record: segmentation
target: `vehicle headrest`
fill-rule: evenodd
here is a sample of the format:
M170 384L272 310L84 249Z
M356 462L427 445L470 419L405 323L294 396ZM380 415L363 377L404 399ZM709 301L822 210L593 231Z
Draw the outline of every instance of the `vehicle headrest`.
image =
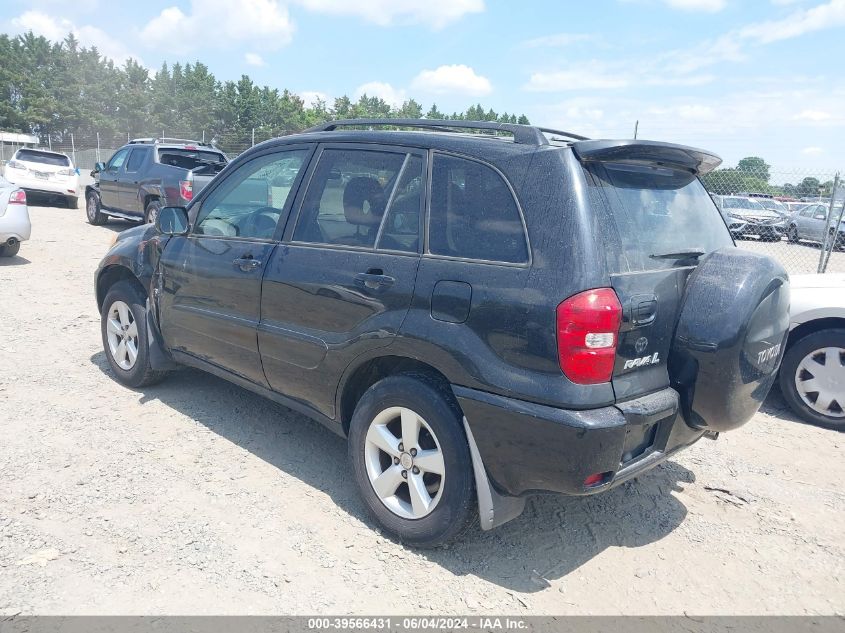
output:
M376 179L371 177L356 177L349 180L344 189L343 196L344 213L347 221L351 224L363 226L379 226L386 204L386 202L383 189ZM368 211L364 212L364 202L368 203Z

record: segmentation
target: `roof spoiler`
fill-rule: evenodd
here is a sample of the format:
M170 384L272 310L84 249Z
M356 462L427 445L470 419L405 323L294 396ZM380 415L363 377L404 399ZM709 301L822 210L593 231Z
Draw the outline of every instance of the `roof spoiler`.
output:
M683 169L701 176L708 173L720 165L722 161L720 157L704 150L675 144L654 141L632 140L588 140L572 143L572 149L582 162L598 161L603 162L616 162L659 165Z

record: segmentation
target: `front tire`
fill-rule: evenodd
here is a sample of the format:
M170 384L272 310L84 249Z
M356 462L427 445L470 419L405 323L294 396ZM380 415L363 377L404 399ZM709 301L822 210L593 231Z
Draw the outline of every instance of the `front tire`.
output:
M101 314L101 332L104 351L115 378L121 383L129 387L138 388L154 384L164 379L169 372L155 370L151 367L147 334L145 300L141 291L134 285L126 280L115 284L106 295Z
M93 192L89 192L86 197L86 216L89 223L96 226L102 225L106 223L108 219L106 215L102 213L99 196Z
M787 231L787 238L790 243L799 243L799 235L796 226L790 226Z
M355 478L364 502L371 514L382 527L402 541L418 547L434 547L453 540L469 528L477 516L477 505L471 459L462 421L463 416L448 387L427 376L415 374L401 374L385 378L368 389L358 403L350 424L348 451Z
M789 347L783 359L779 379L782 395L792 410L805 421L822 427L845 431L845 329L836 328L817 331L802 338Z

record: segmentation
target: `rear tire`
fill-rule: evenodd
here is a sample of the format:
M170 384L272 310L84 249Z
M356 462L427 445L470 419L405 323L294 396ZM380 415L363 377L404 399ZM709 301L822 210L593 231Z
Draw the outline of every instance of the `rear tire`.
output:
M121 383L129 387L138 388L154 384L164 379L170 372L155 370L151 367L147 334L145 298L139 289L133 284L127 281L121 281L111 287L104 300L101 315L101 332L104 351L114 376Z
M79 199L75 196L67 196L65 199L66 205L68 209L78 209L78 205Z
M20 247L20 241L16 241L12 246L6 243L0 246L0 257L12 257L18 254Z
M809 423L826 428L845 431L845 363L845 329L823 329L805 336L791 345L784 356L780 370L779 381L783 397L794 413ZM813 376L814 363L832 368L823 375ZM831 397L831 402L825 407L821 407L819 401L822 396L826 400ZM811 390L816 381L825 392ZM837 348L840 352L838 359L836 352ZM841 366L836 365L837 360Z
M161 202L158 200L151 200L145 208L144 219L144 223L150 224L154 224L162 208L163 208Z
M99 196L93 192L89 192L86 197L86 216L89 223L96 226L105 224L108 220L108 216L102 213Z
M463 416L448 387L425 375L400 374L382 379L367 390L358 403L350 424L348 450L353 472L364 502L372 516L387 531L402 541L417 547L434 547L455 539L469 528L477 517L477 503L471 459L462 421Z

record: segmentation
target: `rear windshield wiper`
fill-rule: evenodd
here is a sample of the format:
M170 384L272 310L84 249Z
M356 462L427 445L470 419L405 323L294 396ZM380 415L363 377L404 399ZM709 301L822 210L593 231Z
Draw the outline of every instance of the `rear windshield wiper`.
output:
M680 259L697 258L705 254L704 250L696 249L690 249L686 250L657 254L651 254L649 258L658 259Z

